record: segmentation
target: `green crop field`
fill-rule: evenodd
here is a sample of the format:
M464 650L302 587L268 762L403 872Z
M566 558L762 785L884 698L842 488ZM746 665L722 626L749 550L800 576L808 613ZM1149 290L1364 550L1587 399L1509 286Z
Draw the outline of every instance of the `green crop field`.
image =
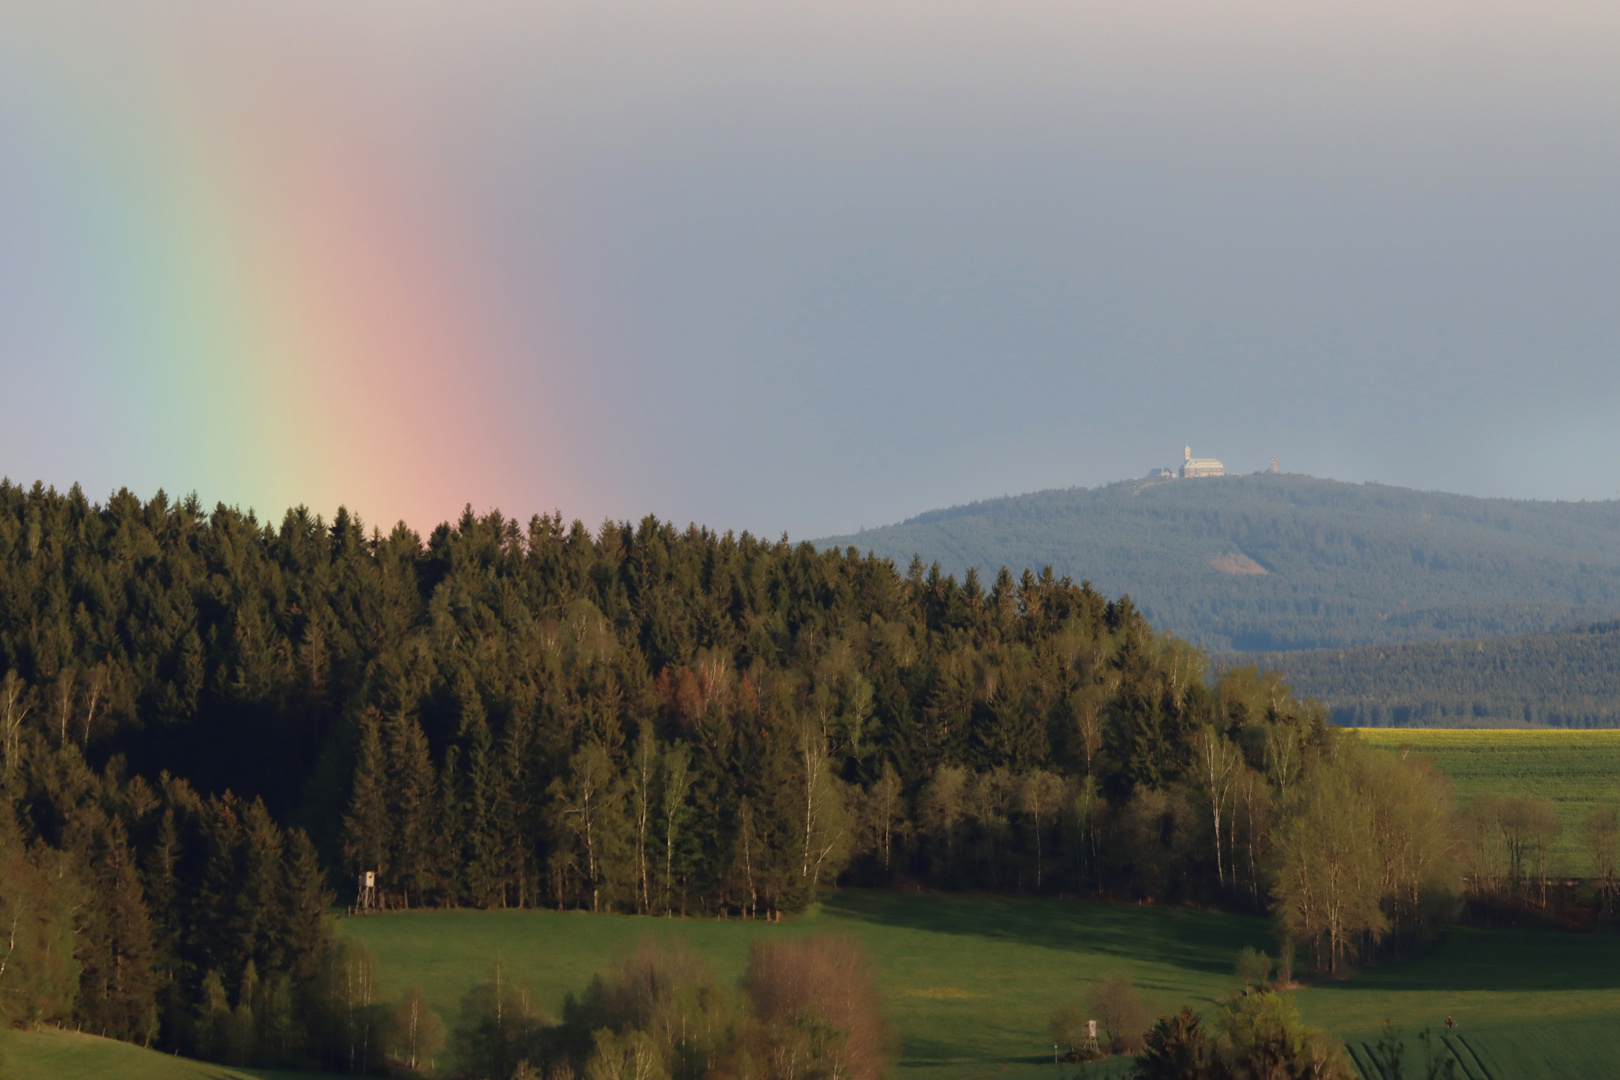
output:
M1452 784L1461 805L1482 794L1535 796L1552 800L1559 810L1564 832L1554 851L1561 873L1586 874L1589 860L1581 848L1579 828L1588 811L1600 803L1620 803L1620 730L1564 730L1355 728L1372 745L1393 750L1408 746L1412 754L1432 757Z
M1045 1027L1054 1006L1083 994L1090 980L1109 970L1127 970L1152 1006L1166 1010L1184 1003L1206 1010L1233 985L1232 965L1241 946L1268 947L1269 927L1262 919L1187 910L1042 900L847 890L831 896L817 913L779 924L542 912L423 912L341 920L341 930L368 944L377 958L384 990L391 995L417 984L450 1025L465 990L488 976L498 956L506 976L525 980L551 1009L644 936L682 940L707 957L720 979L736 980L755 935L830 932L862 938L901 1038L900 1080L942 1080L996 1076L1000 1080L1056 1080ZM1388 1019L1412 1030L1454 1017L1473 1080L1533 1080L1602 1075L1581 1062L1620 1061L1620 936L1455 930L1429 955L1300 991L1299 1004L1307 1018L1357 1046L1376 1039Z
M229 1068L186 1059L116 1041L68 1031L46 1030L34 1032L14 1032L6 1039L0 1052L0 1076L8 1080L321 1080L326 1074Z

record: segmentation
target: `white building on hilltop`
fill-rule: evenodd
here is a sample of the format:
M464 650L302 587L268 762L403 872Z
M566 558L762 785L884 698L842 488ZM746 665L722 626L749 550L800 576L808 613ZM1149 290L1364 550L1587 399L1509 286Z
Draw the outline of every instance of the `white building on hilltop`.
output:
M1220 477L1225 475L1224 465L1219 460L1211 458L1194 458L1191 453L1190 447L1184 447L1184 463L1180 471L1180 477L1185 478Z

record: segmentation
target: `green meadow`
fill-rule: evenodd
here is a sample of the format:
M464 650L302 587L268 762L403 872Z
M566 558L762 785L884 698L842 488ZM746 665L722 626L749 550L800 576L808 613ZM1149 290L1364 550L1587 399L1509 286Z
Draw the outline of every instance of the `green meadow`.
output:
M1233 986L1232 965L1243 945L1271 949L1270 927L1264 919L1183 909L962 895L846 890L832 894L812 913L777 924L728 920L680 920L548 911L459 911L396 913L338 920L339 930L370 946L388 996L419 985L448 1025L454 1026L462 996L501 963L506 977L526 982L551 1012L644 937L683 942L705 956L719 978L732 983L741 975L751 941L760 936L829 932L862 939L901 1040L899 1080L1099 1080L1120 1074L1129 1063L1115 1060L1084 1070L1054 1067L1045 1025L1052 1010L1106 971L1126 970L1154 1009L1209 1008ZM1454 930L1429 954L1302 989L1297 997L1305 1018L1344 1039L1360 1065L1390 1019L1410 1032L1429 1025L1459 1061L1464 1080L1535 1080L1620 1074L1620 935ZM1620 801L1620 731L1361 729L1372 744L1431 757L1451 781L1462 804L1484 793L1533 795L1554 800L1565 827L1558 854L1573 873L1585 870L1577 827L1593 805ZM0 1052L0 1075L9 1080L116 1077L134 1080L246 1080L295 1075L208 1065L86 1035L49 1031L13 1034ZM1450 1033L1441 1027L1448 1014L1459 1023Z
M1243 945L1269 947L1269 926L1263 919L1191 910L1052 900L848 890L831 895L816 912L777 924L527 911L393 913L338 921L340 931L370 946L387 996L419 985L448 1024L454 1026L462 996L501 963L504 977L525 982L551 1011L644 937L683 942L706 957L719 978L732 982L740 975L752 940L762 935L841 934L862 939L900 1037L899 1080L1097 1080L1122 1074L1129 1062L1114 1060L1086 1070L1053 1066L1045 1025L1054 1006L1083 994L1090 981L1107 971L1126 970L1151 1006L1164 1011L1185 1003L1208 1012L1233 985L1232 964ZM1467 1080L1552 1080L1613 1074L1620 1057L1620 935L1453 930L1427 955L1301 989L1296 995L1305 1018L1343 1038L1360 1061L1390 1019L1412 1034L1424 1025L1449 1038ZM9 1080L116 1077L138 1080L245 1080L292 1075L210 1066L66 1031L13 1035L2 1075ZM1441 1026L1449 1014L1459 1026L1447 1034Z
M525 981L554 1014L564 999L644 937L682 941L706 957L718 978L733 983L742 973L750 943L756 936L831 933L860 937L901 1038L901 1076L913 1080L943 1080L1052 1061L1046 1022L1057 1003L1081 995L1091 980L1106 971L1128 970L1149 1003L1166 1008L1188 1001L1207 1002L1230 987L1232 962L1243 945L1266 946L1269 928L1262 919L1172 909L1082 904L1060 901L850 890L831 895L818 912L777 924L731 920L676 920L568 912L466 911L395 914L342 920L341 929L372 948L385 992L395 994L416 984L451 1025L461 998L472 985L488 979L498 956L505 976Z
M708 958L718 977L730 981L740 975L750 942L759 935L829 932L862 939L901 1039L899 1080L952 1080L1005 1075L1006 1080L1056 1079L1046 1027L1051 1011L1105 971L1126 970L1151 1006L1165 1011L1185 1003L1206 1011L1233 986L1232 966L1242 946L1270 947L1269 926L1263 919L1198 911L1051 900L848 890L832 895L816 913L779 924L665 919L549 912L422 912L342 920L341 929L373 949L388 994L417 984L450 1025L463 995L502 962L504 976L524 980L551 1010L641 938L679 939ZM1297 997L1305 1017L1357 1046L1376 1040L1388 1020L1411 1031L1455 1018L1459 1055L1477 1080L1522 1080L1593 1074L1581 1062L1620 1061L1620 936L1452 930L1434 952L1301 990Z
M1431 758L1452 784L1460 804L1466 805L1481 794L1532 796L1553 801L1564 830L1553 852L1562 873L1587 874L1590 859L1581 847L1580 825L1592 808L1602 803L1620 803L1620 730L1360 728L1357 732L1373 746Z

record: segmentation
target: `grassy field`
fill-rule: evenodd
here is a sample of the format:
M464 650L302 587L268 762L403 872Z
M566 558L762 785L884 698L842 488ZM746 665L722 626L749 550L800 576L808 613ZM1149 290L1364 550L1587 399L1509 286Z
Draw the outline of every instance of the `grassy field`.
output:
M1151 1004L1165 1010L1185 1003L1207 1010L1233 983L1231 967L1242 945L1269 946L1264 920L1186 910L944 895L844 891L831 897L820 912L776 926L727 921L679 921L551 912L427 912L342 920L342 930L369 944L378 958L386 993L418 984L450 1024L465 990L486 977L497 955L509 975L525 979L552 1009L642 936L682 939L708 957L719 978L733 981L741 971L750 939L758 934L841 933L863 938L902 1040L900 1080L945 1080L993 1076L1001 1080L1056 1080L1044 1027L1051 1010L1105 970L1128 970ZM1454 1016L1475 1080L1533 1080L1602 1075L1579 1063L1620 1060L1620 936L1454 930L1440 947L1424 957L1304 990L1297 995L1305 1016L1356 1046L1376 1039L1389 1019L1412 1031Z
M487 977L498 956L507 977L527 981L551 1010L644 936L683 940L708 958L718 977L731 982L740 974L753 937L830 932L862 938L902 1040L899 1080L1098 1080L1119 1075L1124 1061L1085 1071L1052 1065L1045 1023L1054 1006L1083 994L1090 981L1105 971L1127 970L1152 1006L1167 1010L1185 1003L1206 1011L1233 985L1232 964L1243 945L1268 946L1268 926L1260 919L1195 911L1042 900L848 890L832 895L818 912L779 924L542 912L424 912L341 919L340 930L368 944L377 957L385 995L418 984L447 1022L453 1025L463 993ZM1342 1037L1360 1057L1391 1019L1410 1033L1453 1017L1460 1025L1448 1035L1469 1080L1537 1080L1614 1075L1620 1056L1620 935L1454 930L1429 954L1302 990L1296 995L1306 1019ZM88 1036L48 1031L13 1035L0 1074L8 1080L123 1077L133 1080L262 1080L279 1074L206 1065Z
M281 1072L252 1069L242 1070L194 1061L103 1038L66 1031L15 1032L4 1042L4 1057L0 1059L0 1076L7 1080L320 1080L326 1074Z
M1232 985L1231 965L1243 945L1269 947L1269 928L1263 920L1195 911L1017 899L849 890L835 894L814 914L780 924L535 912L424 912L341 920L341 929L373 948L388 995L418 984L449 1025L454 1024L461 997L501 960L509 976L526 980L552 1011L643 936L682 940L707 957L719 978L736 981L754 936L830 932L863 938L902 1040L900 1080L1059 1080L1044 1027L1051 1010L1105 971L1127 970L1155 1008L1208 1007ZM1460 1026L1446 1037L1468 1080L1535 1080L1620 1073L1620 936L1453 930L1432 954L1299 992L1304 1016L1345 1039L1359 1062L1389 1019L1412 1031L1454 1017ZM1558 852L1570 872L1585 872L1577 828L1591 806L1620 800L1620 731L1381 729L1359 729L1371 744L1435 758L1464 804L1484 793L1538 795L1555 801L1566 827ZM6 1080L119 1077L131 1080L247 1080L300 1075L223 1068L70 1032L15 1033L4 1044L0 1073ZM1119 1073L1122 1061L1080 1072L1064 1066L1061 1080L1096 1080Z
M1482 794L1527 795L1550 799L1557 805L1565 830L1554 852L1563 872L1586 874L1589 860L1580 845L1579 828L1587 813L1599 803L1620 803L1620 730L1542 730L1365 728L1356 729L1370 744L1389 749L1409 747L1411 753L1432 758L1449 779L1462 805Z
M1270 937L1264 920L1170 909L1086 905L1057 901L846 891L831 896L820 912L779 924L542 912L425 912L342 920L342 930L367 943L378 959L384 991L393 995L415 983L450 1024L466 989L487 978L498 955L508 976L526 980L552 1011L643 936L682 940L707 957L718 978L733 983L740 975L754 936L830 932L862 938L902 1040L902 1076L909 1080L986 1075L1012 1067L1051 1064L1047 1019L1058 1003L1081 996L1090 981L1105 971L1128 969L1149 1003L1168 1008L1186 1001L1207 1002L1231 987L1234 957L1244 945L1265 946Z

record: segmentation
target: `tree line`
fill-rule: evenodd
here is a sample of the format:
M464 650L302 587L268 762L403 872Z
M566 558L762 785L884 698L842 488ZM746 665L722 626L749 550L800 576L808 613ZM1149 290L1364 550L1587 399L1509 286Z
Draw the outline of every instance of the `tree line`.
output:
M1555 633L1437 642L1420 642L1218 658L1218 663L1236 665L1255 663L1283 671L1293 685L1330 706L1336 723L1346 726L1392 727L1525 725L1578 728L1620 727L1620 624L1610 621Z
M187 781L162 773L154 784L127 774L118 758L98 772L87 765L78 746L52 747L41 732L24 727L0 762L0 1019L8 1025L59 1024L144 1045L158 1045L215 1060L312 1061L335 1053L337 1015L328 1001L340 952L325 919L332 898L314 847L302 831L279 826L261 801L199 794ZM12 677L0 689L16 691Z

